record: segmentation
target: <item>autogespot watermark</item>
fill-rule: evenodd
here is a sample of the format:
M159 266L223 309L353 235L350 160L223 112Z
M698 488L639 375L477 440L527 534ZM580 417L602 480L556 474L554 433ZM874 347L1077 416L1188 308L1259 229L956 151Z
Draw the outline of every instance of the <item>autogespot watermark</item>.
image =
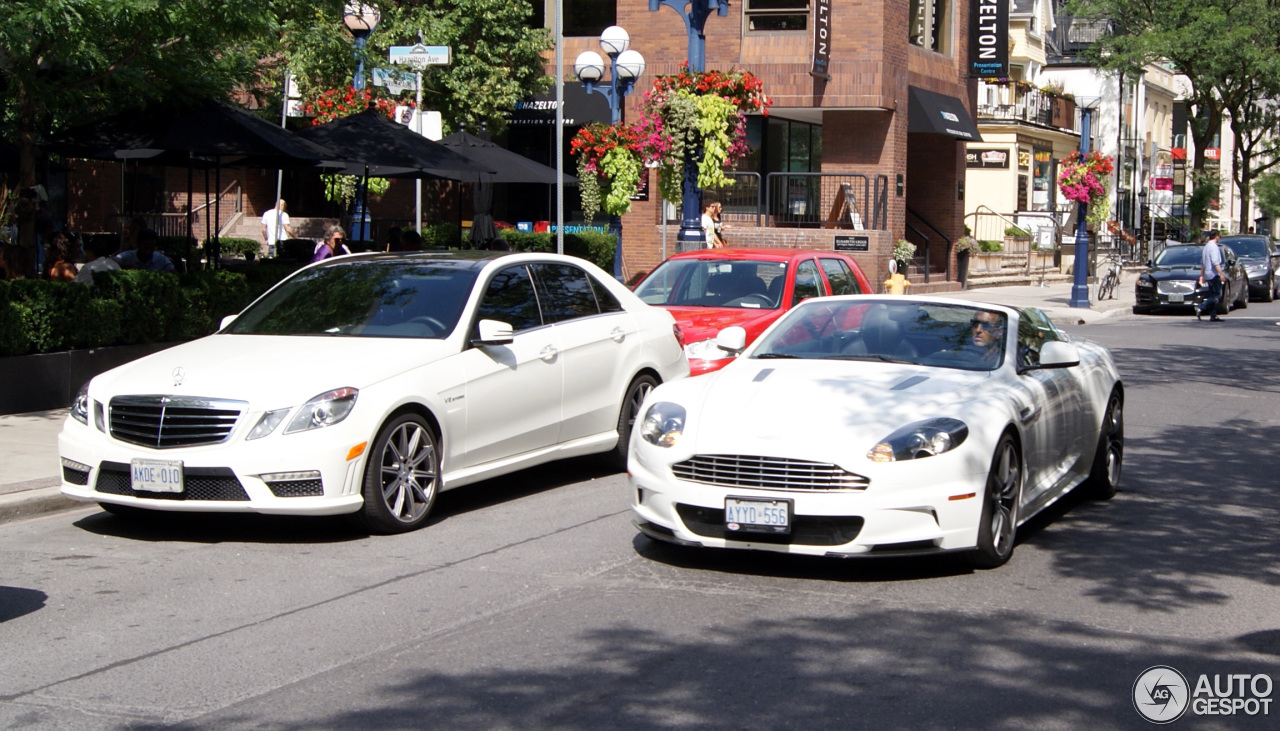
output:
M1143 718L1155 724L1166 724L1176 721L1189 711L1196 716L1269 716L1273 683L1271 677L1265 674L1200 674L1193 687L1181 672L1169 666L1158 665L1149 668L1139 675L1133 684L1132 695L1134 707Z

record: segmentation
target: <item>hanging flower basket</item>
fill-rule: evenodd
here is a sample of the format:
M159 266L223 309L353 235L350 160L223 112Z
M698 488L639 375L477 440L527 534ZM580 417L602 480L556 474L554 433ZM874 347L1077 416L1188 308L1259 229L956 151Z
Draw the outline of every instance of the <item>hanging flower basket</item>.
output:
M615 216L628 212L646 163L659 169L659 187L665 199L675 205L681 204L685 158L689 155L698 162L698 187L715 188L733 184L725 173L747 154L746 113L766 113L772 102L763 94L763 82L747 71L690 72L686 65L678 75L658 77L639 105L637 122L629 127L594 124L582 129L571 142L571 151L577 158L583 214L589 221L600 208Z
M1089 153L1082 158L1079 152L1072 152L1069 156L1061 161L1058 182L1059 188L1064 197L1072 201L1089 204L1096 198L1105 198L1107 193L1108 177L1113 170L1113 159L1096 152Z

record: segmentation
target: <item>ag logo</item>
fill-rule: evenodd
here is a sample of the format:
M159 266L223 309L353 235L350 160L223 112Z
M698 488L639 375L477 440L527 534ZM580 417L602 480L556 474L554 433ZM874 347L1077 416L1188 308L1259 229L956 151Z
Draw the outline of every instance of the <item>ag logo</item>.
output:
M1153 723L1160 724L1170 723L1180 718L1187 710L1189 698L1189 687L1186 679L1180 672L1170 666L1152 666L1139 675L1133 686L1132 692L1134 707L1142 717Z

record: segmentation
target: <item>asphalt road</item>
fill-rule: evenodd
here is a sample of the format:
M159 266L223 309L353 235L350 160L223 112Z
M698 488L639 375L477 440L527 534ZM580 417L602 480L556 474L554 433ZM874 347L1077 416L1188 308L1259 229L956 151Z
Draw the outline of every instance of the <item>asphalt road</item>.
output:
M1119 495L1107 504L1069 499L1024 527L1012 562L999 570L974 573L952 558L843 561L676 549L636 536L626 508L626 480L583 460L534 470L442 495L432 526L406 536L369 538L337 519L173 515L142 527L89 508L0 527L0 727L76 729L557 728L1015 728L1062 729L1149 728L1132 705L1134 682L1151 665L1171 665L1190 680L1243 674L1280 679L1280 519L1273 454L1280 439L1280 302L1254 305L1216 326L1184 316L1119 317L1070 330L1112 346L1128 388L1126 465ZM1276 728L1280 707L1266 716L1183 716L1175 728Z

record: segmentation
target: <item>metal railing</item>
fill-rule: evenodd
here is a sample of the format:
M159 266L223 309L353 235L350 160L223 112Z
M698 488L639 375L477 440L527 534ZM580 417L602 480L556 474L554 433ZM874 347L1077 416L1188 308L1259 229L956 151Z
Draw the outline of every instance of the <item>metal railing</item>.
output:
M920 265L923 270L925 284L929 283L932 269L931 258L931 248L932 238L909 220L906 220L906 226L907 232L914 235L922 243L923 255L917 254L916 260L924 259ZM950 281L951 277L950 266L950 259L952 240L920 214L907 207L907 215L915 218L945 244L945 250L943 267L944 281Z
M243 213L242 186L239 180L235 180L230 183L213 199L193 208L190 213L191 225L190 232L195 239L201 240L210 237L205 233L221 235L225 232L224 228L238 214ZM188 232L188 213L181 211L175 212L152 212L121 214L113 216L117 223L115 230L122 231L125 223L134 218L142 218L146 227L156 231L158 235L165 237L185 237ZM213 221L215 209L218 212L218 221ZM222 202L216 208L215 201Z
M721 220L761 225L763 215L761 174L755 172L732 172L725 175L733 181L733 185L704 190L704 202L708 194L723 204Z
M1053 252L1063 243L1063 226L1068 212L1038 211L1020 211L1015 213L1003 214L981 205L965 216L965 224L974 238L980 241L998 241L1004 246L1006 228L1015 227L1032 234L1032 241L1026 245L1024 270L1029 274L1039 271L1042 276L1049 265L1045 264L1044 256ZM1024 252L1001 249L1004 257L1016 256Z
M1015 80L1001 83L980 82L976 112L979 119L1025 122L1042 126L1077 131L1078 117L1074 101L1044 91Z
M789 173L776 172L767 174L763 209L769 226L812 228L828 227L859 228L882 230L887 228L887 204L888 178L884 175L876 175L874 179L864 174L850 173Z

